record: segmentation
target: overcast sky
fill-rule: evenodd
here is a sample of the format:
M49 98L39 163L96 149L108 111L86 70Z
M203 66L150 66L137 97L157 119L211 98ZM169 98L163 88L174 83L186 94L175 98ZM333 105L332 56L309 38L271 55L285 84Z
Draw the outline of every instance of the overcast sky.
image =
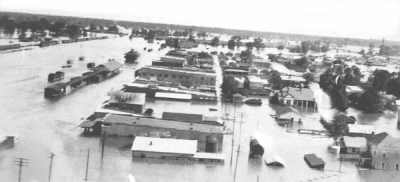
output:
M206 26L241 29L277 32L281 32L349 37L383 39L400 40L400 0L60 0L0 0L0 10L66 15L92 17L117 19L137 21Z

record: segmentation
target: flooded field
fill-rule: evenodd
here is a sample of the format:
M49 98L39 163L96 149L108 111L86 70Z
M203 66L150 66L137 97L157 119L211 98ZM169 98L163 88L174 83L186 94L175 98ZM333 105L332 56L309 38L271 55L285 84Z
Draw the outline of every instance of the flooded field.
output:
M0 135L17 135L16 148L9 150L0 151L0 181L17 181L17 167L14 162L17 157L27 158L30 162L23 168L22 177L23 181L47 181L50 151L54 153L53 181L61 182L84 181L87 149L90 149L89 174L89 181L107 182L112 181L127 181L129 173L134 175L138 182L160 182L164 181L183 182L189 181L196 182L233 182L236 160L237 162L237 181L273 181L368 181L366 176L372 180L373 172L359 173L354 164L347 162L340 163L334 155L327 153L327 147L333 139L318 136L300 135L293 131L278 126L270 116L276 112L268 105L268 98L263 98L263 106L233 105L219 105L166 101L147 102L145 107L153 108L158 115L165 110L205 112L212 107L228 113L231 119L236 112L234 152L231 158L231 135L225 135L223 152L226 156L225 164L209 164L163 161L131 160L131 151L127 147L132 141L128 138L109 138L106 143L104 161L100 160L100 143L98 138L89 138L80 136L81 130L78 126L82 118L91 114L106 98L108 90L120 88L122 83L134 81L134 66L125 66L120 75L100 83L87 86L60 100L51 102L44 99L43 89L47 83L47 74L58 70L69 59L77 60L79 56L85 56L86 60L102 63L113 57L122 62L124 53L135 47L141 54L138 67L148 64L159 56L165 54L166 50L158 51L158 44L149 45L141 39L129 40L125 37L40 48L36 48L32 50L5 54L0 54L0 103L3 107L0 111ZM288 165L283 169L268 168L263 162L248 160L249 142L250 136L256 132L262 133L269 144L265 152L280 155ZM396 128L397 113L386 113L382 116L374 115L366 115L351 109L347 113L355 116L360 123L374 126L377 131L386 131L395 136L400 136L400 132ZM298 117L302 118L304 128L322 129L319 121L320 115L329 118L333 113L329 103L329 97L319 89L317 85L313 85L320 113L301 113ZM314 153L323 158L327 164L325 171L311 170L304 161L302 156L307 153ZM226 121L228 131L232 131L233 121ZM153 47L153 52L144 52L143 47Z

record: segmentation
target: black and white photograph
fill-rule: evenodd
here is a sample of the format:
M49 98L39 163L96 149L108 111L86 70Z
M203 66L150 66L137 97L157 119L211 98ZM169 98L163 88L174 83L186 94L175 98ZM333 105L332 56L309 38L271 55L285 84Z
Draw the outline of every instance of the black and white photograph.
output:
M151 0L0 0L0 182L400 182L400 0Z

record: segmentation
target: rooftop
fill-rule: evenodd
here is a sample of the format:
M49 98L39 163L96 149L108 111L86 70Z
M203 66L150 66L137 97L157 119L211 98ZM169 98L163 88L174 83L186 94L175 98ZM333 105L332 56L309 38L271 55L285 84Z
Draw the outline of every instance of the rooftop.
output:
M195 154L197 150L197 140L171 139L173 138L163 138L143 137L138 136L134 139L131 150L134 151L156 152L161 153L187 154L191 155L195 155Z
M285 81L289 81L300 82L306 82L306 81L303 77L290 75L281 75L281 79Z
M353 137L345 136L343 137L346 147L361 148L365 148L367 145L367 139L364 137Z
M122 67L122 64L114 60L109 60L108 62L100 65L100 66L104 66L107 70L112 71L116 70Z
M311 89L307 88L301 88L287 87L283 89L283 93L285 93L285 92L289 95L293 97L294 99L299 100L313 101L315 100L313 91Z
M368 125L352 124L350 124L348 125L349 129L349 133L359 133L370 134L374 132L374 128L372 126Z
M214 76L215 78L215 74L216 73L205 70L196 68L180 68L172 67L174 68L169 67L155 66L148 66L138 69L138 71L141 70L154 70L163 71L178 72L182 73L197 74L201 75Z
M185 131L194 131L206 133L223 133L223 129L222 126L219 126L206 123L193 123L181 121L165 120L164 119L152 118L136 116L124 115L112 114L108 114L104 119L104 123L109 124L117 124L137 126L143 126L161 128L173 129Z
M144 105L146 101L146 93L135 93L118 91L116 92L111 93L109 103L122 103L140 105Z
M163 92L156 92L155 97L158 98L173 99L186 100L190 100L192 99L192 95L190 94L179 93Z

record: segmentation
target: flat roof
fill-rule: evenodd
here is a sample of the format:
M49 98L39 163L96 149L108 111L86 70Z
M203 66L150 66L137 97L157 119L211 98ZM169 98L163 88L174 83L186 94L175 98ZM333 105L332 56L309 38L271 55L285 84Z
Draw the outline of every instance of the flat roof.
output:
M197 150L197 140L189 140L179 139L165 138L143 137L138 136L134 139L131 150L134 151L152 152L161 153L187 154L191 155L195 155L195 154Z
M179 93L163 92L156 92L155 97L158 98L174 99L185 100L190 100L192 99L192 95L190 94Z
M202 75L212 76L215 77L215 72L210 72L205 70L199 69L181 68L180 69L175 67L171 67L153 66L148 66L141 68L136 71L143 71L147 69L153 70L166 71L175 72L186 73Z
M108 114L104 119L104 123L114 124L118 124L134 126L140 126L171 129L186 131L194 131L206 133L223 133L223 129L222 125L216 125L210 124L206 122L202 123L197 123L181 121L167 120L162 119L145 117L141 116L128 115Z
M119 91L114 93L112 93L116 95L111 95L110 98L109 103L122 103L140 105L144 105L146 101L146 93L139 93L125 92Z

